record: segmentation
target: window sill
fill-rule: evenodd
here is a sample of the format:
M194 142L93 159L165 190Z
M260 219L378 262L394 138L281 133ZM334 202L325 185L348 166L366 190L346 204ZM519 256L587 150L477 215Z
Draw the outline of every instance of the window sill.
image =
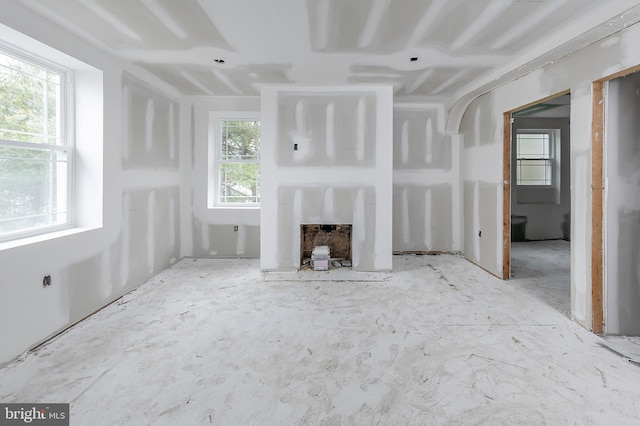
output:
M25 246L44 242L90 231L98 228L93 227L91 228L87 227L83 228L75 227L33 236L13 240L0 243L0 251L8 250Z
M247 205L249 206L237 205L221 206L215 205L217 206L209 206L208 209L213 210L258 210L260 209L260 205Z

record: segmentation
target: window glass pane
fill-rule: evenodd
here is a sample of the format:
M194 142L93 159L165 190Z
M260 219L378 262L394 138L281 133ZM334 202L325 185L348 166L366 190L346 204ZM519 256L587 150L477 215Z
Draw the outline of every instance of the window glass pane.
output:
M0 236L10 233L66 223L66 186L67 166L66 153L62 151L45 149L32 149L0 147Z
M60 75L56 73L4 54L0 53L0 139L51 144L58 144L60 140L60 120L59 113L60 91Z
M59 85L60 75L47 72L48 81L47 86L47 106L48 110L47 113L47 138L46 143L53 144L57 144L61 142L60 128L59 124L60 120L59 114L60 108L60 83Z
M239 120L235 121L229 120L221 120L221 160L259 160L260 138L260 122L252 120Z
M221 203L259 203L259 199L260 163L224 163L220 165L220 176L219 199Z
M551 185L551 160L541 160L519 159L517 162L517 185Z
M532 158L530 159L550 158L550 139L549 134L543 133L536 133L538 134L531 133L525 134L519 133L517 136L517 158Z

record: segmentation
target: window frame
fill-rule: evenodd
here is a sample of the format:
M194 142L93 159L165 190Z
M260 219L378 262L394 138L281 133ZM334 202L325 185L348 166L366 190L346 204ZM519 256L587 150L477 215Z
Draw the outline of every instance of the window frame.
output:
M561 142L561 129L516 129L515 158L515 182L516 186L524 188L559 188L559 177L560 155L559 151ZM548 158L530 159L532 158L519 158L519 152L518 135L543 134L548 135L549 139L549 154ZM526 184L520 183L519 174L520 160L543 161L548 161L550 172L549 184Z
M0 53L60 75L58 108L59 120L59 139L56 144L52 144L44 142L27 142L9 139L0 139L0 147L7 148L20 148L44 150L53 153L63 153L66 158L66 185L61 186L65 191L65 221L57 224L31 228L7 233L0 236L0 243L15 241L68 229L74 226L74 214L75 198L74 193L75 181L74 176L75 143L73 135L74 111L73 105L74 71L68 67L0 40Z
M227 121L261 121L259 112L237 111L217 112L210 112L209 119L209 180L208 203L209 208L234 209L260 209L260 202L222 202L220 198L220 173L222 164L237 163L256 164L260 167L261 148L258 160L237 160L231 161L222 159L222 122ZM260 130L262 130L262 123L260 123ZM258 190L258 198L260 193Z

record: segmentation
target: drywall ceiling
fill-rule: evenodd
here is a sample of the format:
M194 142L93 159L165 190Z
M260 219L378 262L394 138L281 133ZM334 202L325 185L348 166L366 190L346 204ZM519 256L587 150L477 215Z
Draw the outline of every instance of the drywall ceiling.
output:
M360 83L393 84L396 98L431 100L450 99L463 88L470 87L484 75L502 67L540 43L603 5L599 0L228 0L23 0L34 12L47 16L82 37L126 60L141 66L185 95L256 96L264 84L345 84ZM567 42L559 35L557 45Z

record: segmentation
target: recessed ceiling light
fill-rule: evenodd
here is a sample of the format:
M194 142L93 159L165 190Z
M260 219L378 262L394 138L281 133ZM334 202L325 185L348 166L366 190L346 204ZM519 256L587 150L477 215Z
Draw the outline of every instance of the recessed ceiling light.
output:
M218 59L214 59L214 62L221 64L224 64L225 62L225 60L223 59L216 58Z
M418 60L418 57L411 57L410 60L412 62L414 62Z

